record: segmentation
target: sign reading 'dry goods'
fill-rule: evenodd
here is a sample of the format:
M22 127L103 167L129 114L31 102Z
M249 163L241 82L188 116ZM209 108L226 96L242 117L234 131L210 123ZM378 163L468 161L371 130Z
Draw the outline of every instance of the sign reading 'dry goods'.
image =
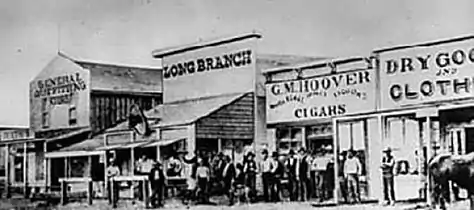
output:
M273 123L325 118L372 111L375 109L375 77L372 70L361 70L316 77L300 80L288 81L268 84L266 85L267 97L267 122Z
M165 102L230 93L252 91L255 87L256 67L255 49L256 39L249 39L191 50L185 52L167 56L162 59L163 69L163 86L164 84L163 97Z
M90 76L89 71L70 60L61 56L57 56L36 76L34 80L30 82L30 122L31 128L35 131L39 131L53 129L67 128L89 126Z
M380 84L382 93L381 108L386 109L398 108L411 105L441 101L460 99L474 96L474 40L467 40L425 47L418 47L386 52L380 54L381 69Z

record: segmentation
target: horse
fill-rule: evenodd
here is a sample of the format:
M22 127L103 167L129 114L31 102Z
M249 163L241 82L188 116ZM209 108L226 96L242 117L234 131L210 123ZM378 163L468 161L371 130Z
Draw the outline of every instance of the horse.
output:
M467 190L470 201L470 209L474 210L474 152L468 153L470 154L461 155L441 154L433 157L428 164L429 175L430 175L431 188L432 208L439 204L440 208L444 210L446 209L446 202L450 203L451 202L449 194L449 181L453 182L459 187Z

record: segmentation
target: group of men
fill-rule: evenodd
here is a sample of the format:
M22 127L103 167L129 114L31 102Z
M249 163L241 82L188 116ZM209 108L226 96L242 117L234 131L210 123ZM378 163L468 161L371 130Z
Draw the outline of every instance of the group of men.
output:
M197 198L203 202L209 202L209 195L219 193L228 195L230 206L234 203L235 198L251 201L255 201L257 197L257 174L261 174L263 196L263 200L267 202L277 202L282 200L282 189L286 188L289 193L289 200L294 201L305 201L314 197L321 201L332 198L334 186L334 161L330 151L320 150L311 153L300 147L297 154L291 149L286 156L272 151L271 157L267 149L261 152L262 158L258 164L255 159L255 155L251 152L246 154L242 162L234 163L230 157L222 154L213 154L195 153L194 157L190 158L179 156L173 156L167 161L166 174L160 162L149 159L144 156L136 163L136 175L147 175L153 192L151 196L152 206L163 206L163 189L166 177L172 175L180 174L181 164L185 163L191 165L191 173L187 178L188 190L185 199L189 200ZM339 159L339 182L342 196L346 202L357 203L361 201L359 190L359 179L363 171L361 162L353 150L341 152ZM382 161L382 169L385 198L390 203L394 203L393 176L393 170L394 160L389 149L384 151L386 155ZM108 175L110 179L119 174L119 169L112 159L108 169ZM108 199L117 199L111 197Z

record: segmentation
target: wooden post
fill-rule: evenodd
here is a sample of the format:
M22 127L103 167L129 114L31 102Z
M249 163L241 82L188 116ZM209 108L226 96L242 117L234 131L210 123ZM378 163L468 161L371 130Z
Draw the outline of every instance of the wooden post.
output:
M135 156L134 158L135 154L133 146L131 149L130 147L131 153L130 152L131 156L131 160L130 158L131 162L130 164L131 168L131 175L134 176L135 174ZM135 199L135 195L134 184L135 181L130 182L132 183L130 187L132 199Z
M104 192L105 198L108 198L109 197L109 193L110 193L108 189L109 189L109 181L107 173L108 163L107 150L103 155L102 153L104 160Z
M24 197L27 198L29 197L29 193L28 178L28 160L27 147L28 143L26 141L23 145L23 176L24 192Z
M145 180L144 178L142 187L143 195L143 199L145 206L145 208L148 208L150 206L149 193L148 186L149 184L146 178Z
M110 189L112 204L112 208L117 208L117 203L119 198L118 194L118 190L116 190L117 186L115 185L117 185L116 181L112 178L111 183L111 191Z
M10 145L8 144L6 144L6 148L5 161L6 161L5 166L6 172L5 170L6 175L5 186L5 196L6 198L10 198L11 196L10 192L11 176L12 164L10 164L11 159L10 155Z
M67 203L67 183L65 179L62 179L61 182L61 205L66 205Z
M382 148L383 148L385 141L387 134L386 130L387 132L386 126L388 126L388 124L386 122L386 118L381 115L379 115L377 116L378 126L378 136L380 140L380 144ZM384 200L383 190L382 192L377 195L379 201L381 204ZM377 177L379 177L379 183L382 185L379 185L383 188L382 184L383 182L383 177L382 173L378 173L381 174ZM378 152L380 155L380 151L375 151ZM377 165L377 167L380 167L380 165Z
M426 119L425 131L427 143L427 161L431 159L432 155L432 151L431 132L431 120L430 116L427 116ZM427 196L427 202L430 206L432 200L431 197L431 187L432 183L429 182L431 174L430 173L428 169L427 171L427 193L428 191L426 198Z
M89 178L87 182L87 194L88 204L91 205L92 205L93 201L93 189L92 172L92 156L88 156L88 161L89 169L88 176Z
M333 154L335 159L334 164L334 168L335 174L334 172L335 187L333 193L333 194L335 201L336 204L339 204L339 193L340 189L339 182L339 154L339 142L338 140L339 132L337 119L333 118L332 122L333 132Z
M43 170L44 182L45 186L44 187L44 191L45 193L48 192L49 180L49 175L50 171L48 169L48 162L49 158L46 158L47 150L47 144L45 140L43 143Z

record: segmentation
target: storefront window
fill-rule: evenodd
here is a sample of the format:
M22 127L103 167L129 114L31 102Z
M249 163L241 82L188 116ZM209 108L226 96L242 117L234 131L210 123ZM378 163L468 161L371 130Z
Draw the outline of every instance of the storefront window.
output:
M6 152L6 148L7 150L6 146L0 146L0 177L5 177L6 175L6 158L7 160L6 154L7 156Z
M296 151L300 148L302 147L303 139L302 132L302 128L278 128L277 131L276 136L279 150L283 152L287 152L291 149Z
M87 157L71 157L69 163L70 161L70 177L74 178L81 177L87 177L88 159Z

